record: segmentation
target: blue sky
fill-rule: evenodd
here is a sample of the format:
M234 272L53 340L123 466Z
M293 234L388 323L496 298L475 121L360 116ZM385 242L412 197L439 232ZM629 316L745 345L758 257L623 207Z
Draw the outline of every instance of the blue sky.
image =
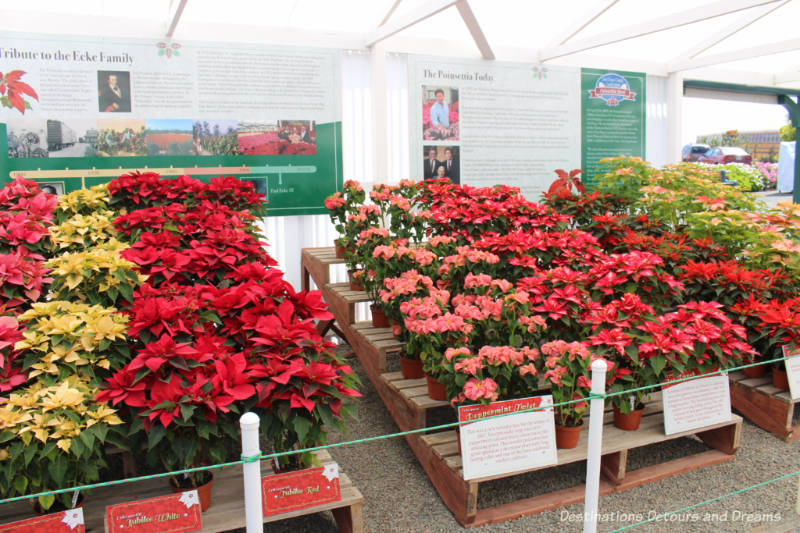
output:
M146 129L151 131L164 130L179 130L186 131L190 133L192 132L192 119L146 119Z

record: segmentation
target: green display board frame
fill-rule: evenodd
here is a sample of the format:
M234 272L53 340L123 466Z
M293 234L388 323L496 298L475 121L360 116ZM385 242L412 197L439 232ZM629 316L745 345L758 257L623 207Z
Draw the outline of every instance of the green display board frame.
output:
M641 72L619 71L582 68L581 73L581 167L584 172L582 181L590 188L601 169L598 163L600 159L622 155L646 158L646 74Z

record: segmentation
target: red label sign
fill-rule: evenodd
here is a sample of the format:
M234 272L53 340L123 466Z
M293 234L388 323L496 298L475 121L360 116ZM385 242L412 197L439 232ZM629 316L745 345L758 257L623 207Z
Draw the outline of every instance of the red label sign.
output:
M79 508L70 510L6 524L0 526L0 532L7 533L85 533L85 529L82 509Z
M337 501L341 499L339 480L338 466L335 462L320 467L262 477L262 501L263 515L268 516Z
M106 507L106 529L109 533L113 532L158 533L177 533L193 531L202 529L201 512L197 490L143 500L118 504Z
M478 404L476 405L460 406L458 409L459 422L469 422L497 416L528 411L532 411L541 405L542 397L532 397L523 399L494 402L487 405Z
M718 371L719 367L715 366L707 373L703 373L698 369L693 369L685 370L679 373L676 373L671 370L667 370L664 375L663 382L667 384L662 385L662 390L690 380L686 378L697 377L706 377L710 375L718 375L713 373ZM673 381L678 381L680 383L669 383ZM678 380L687 380L682 382Z

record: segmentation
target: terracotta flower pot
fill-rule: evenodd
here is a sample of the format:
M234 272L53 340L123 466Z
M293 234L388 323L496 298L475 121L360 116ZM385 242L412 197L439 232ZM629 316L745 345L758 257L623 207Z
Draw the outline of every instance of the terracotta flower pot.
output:
M335 242L335 249L336 257L338 258L342 258L344 257L345 247L341 245L337 242Z
M765 375L766 371L766 366L762 364L762 365L750 367L747 367L742 370L745 376L749 378L761 378Z
M789 390L788 378L785 370L779 369L773 366L772 373L772 378L773 386L784 391Z
M211 491L213 480L213 475L211 475L211 479L206 483L196 488L200 503L201 512L207 511L211 505ZM169 484L173 493L187 492L188 491L195 490L195 488L189 488L179 487L174 483L173 478L170 478Z
M401 355L400 358L402 376L406 379L419 379L425 376L423 369L422 361L418 359L411 359Z
M372 313L372 324L374 327L385 328L389 328L389 323L388 318L381 308L375 304L371 304L370 309Z
M350 290L355 291L364 291L364 287L361 281L356 279L354 274L360 271L354 271L348 270L348 278L349 286Z
M636 430L639 428L644 410L644 407L632 410L630 413L624 414L617 406L613 406L613 416L614 426L625 431L631 431Z
M429 375L426 375L428 394L429 397L434 400L447 401L445 386Z
M571 427L561 426L557 424L555 425L556 435L556 444L558 449L571 449L577 447L580 436L580 434L584 424L581 422L580 426Z

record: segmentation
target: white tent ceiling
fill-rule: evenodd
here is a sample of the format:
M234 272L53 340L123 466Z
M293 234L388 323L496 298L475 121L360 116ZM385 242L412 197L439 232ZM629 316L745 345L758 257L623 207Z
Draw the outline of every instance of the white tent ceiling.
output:
M230 41L299 44L361 49L377 42L382 50L476 57L639 70L658 75L680 72L687 77L763 85L799 85L800 77L800 0L564 0L549 2L542 0L227 0L138 0L130 3L117 0L0 0L0 31L161 38L171 33L174 40Z

